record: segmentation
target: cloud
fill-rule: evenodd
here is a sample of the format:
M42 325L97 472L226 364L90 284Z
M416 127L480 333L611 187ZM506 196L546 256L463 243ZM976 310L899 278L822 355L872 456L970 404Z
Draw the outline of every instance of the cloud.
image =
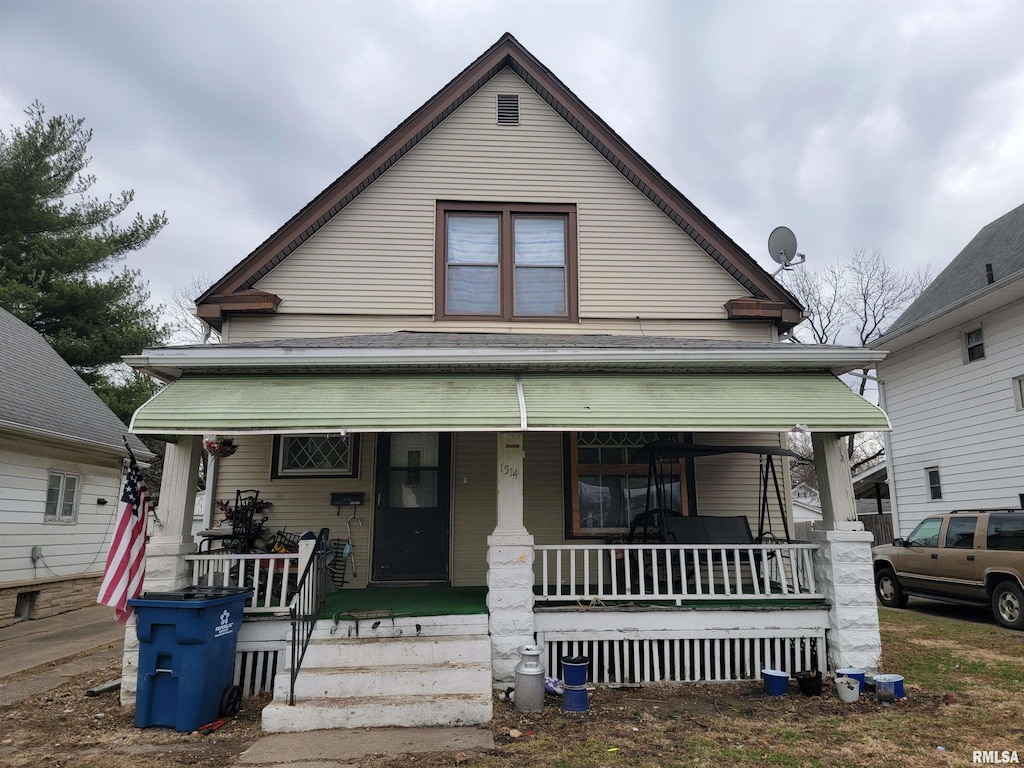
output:
M845 257L856 247L881 247L893 260L942 268L982 225L1024 200L1024 57L1017 32L1024 27L1024 3L483 2L174 2L7 2L0 4L0 124L21 123L23 107L38 97L51 112L81 115L95 131L91 152L103 192L134 187L138 212L166 210L172 224L150 246L128 258L150 280L155 297L164 300L193 274L223 274L503 34L509 30L680 190L767 267L766 235L779 223L795 229L802 249L816 262Z

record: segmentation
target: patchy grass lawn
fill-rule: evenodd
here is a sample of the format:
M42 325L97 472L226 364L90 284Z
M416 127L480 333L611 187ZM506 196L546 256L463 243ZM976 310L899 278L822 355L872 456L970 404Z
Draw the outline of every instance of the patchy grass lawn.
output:
M487 768L614 766L904 766L971 765L973 750L1015 750L1024 761L1024 633L919 612L880 609L884 670L905 676L907 701L883 706L868 694L855 704L842 704L828 684L822 697L803 697L793 683L787 698L770 698L755 683L690 686L660 686L629 690L602 689L592 693L590 713L563 713L553 698L538 715L521 715L504 702L495 703L495 750L485 754L441 754L374 757L361 763L366 768L465 766ZM513 739L511 728L523 734Z

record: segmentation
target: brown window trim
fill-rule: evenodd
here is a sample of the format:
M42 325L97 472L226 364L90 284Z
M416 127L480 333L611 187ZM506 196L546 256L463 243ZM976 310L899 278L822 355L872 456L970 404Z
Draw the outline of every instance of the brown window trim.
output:
M565 518L564 539L603 540L628 534L628 528L594 529L581 533L580 524L579 493L579 474L598 474L602 472L627 473L647 476L649 467L645 464L580 464L578 460L578 432L565 432L563 439L563 456L565 499ZM679 470L680 492L684 515L696 515L695 465L693 458L679 459ZM692 433L687 433L679 439L684 442L693 442Z
M500 203L438 201L436 205L435 258L435 320L496 320L520 322L578 322L578 277L577 219L576 204ZM499 215L499 311L494 314L475 315L446 313L447 288L447 264L446 260L447 218L448 213L486 214ZM512 236L512 218L516 215L541 216L564 216L566 220L566 315L514 315L514 272Z

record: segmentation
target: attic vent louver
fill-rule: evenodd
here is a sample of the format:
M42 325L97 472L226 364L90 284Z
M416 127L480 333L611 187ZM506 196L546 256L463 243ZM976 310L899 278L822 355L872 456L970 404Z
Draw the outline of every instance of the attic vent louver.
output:
M507 126L519 125L519 98L518 94L497 94L497 124Z

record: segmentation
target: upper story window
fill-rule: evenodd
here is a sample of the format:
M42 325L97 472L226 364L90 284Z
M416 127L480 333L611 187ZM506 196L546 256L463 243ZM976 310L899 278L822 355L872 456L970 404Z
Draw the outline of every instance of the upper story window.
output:
M273 466L272 477L357 477L358 457L358 435L318 434L305 435L283 435L275 438L273 448Z
M524 320L576 320L576 213L574 205L451 203L439 203L437 209L437 317L449 318Z
M76 474L54 471L49 472L44 521L53 522L72 523L76 521L81 483L81 476Z
M985 358L983 330L979 327L965 333L963 337L965 358L967 362L971 362Z

